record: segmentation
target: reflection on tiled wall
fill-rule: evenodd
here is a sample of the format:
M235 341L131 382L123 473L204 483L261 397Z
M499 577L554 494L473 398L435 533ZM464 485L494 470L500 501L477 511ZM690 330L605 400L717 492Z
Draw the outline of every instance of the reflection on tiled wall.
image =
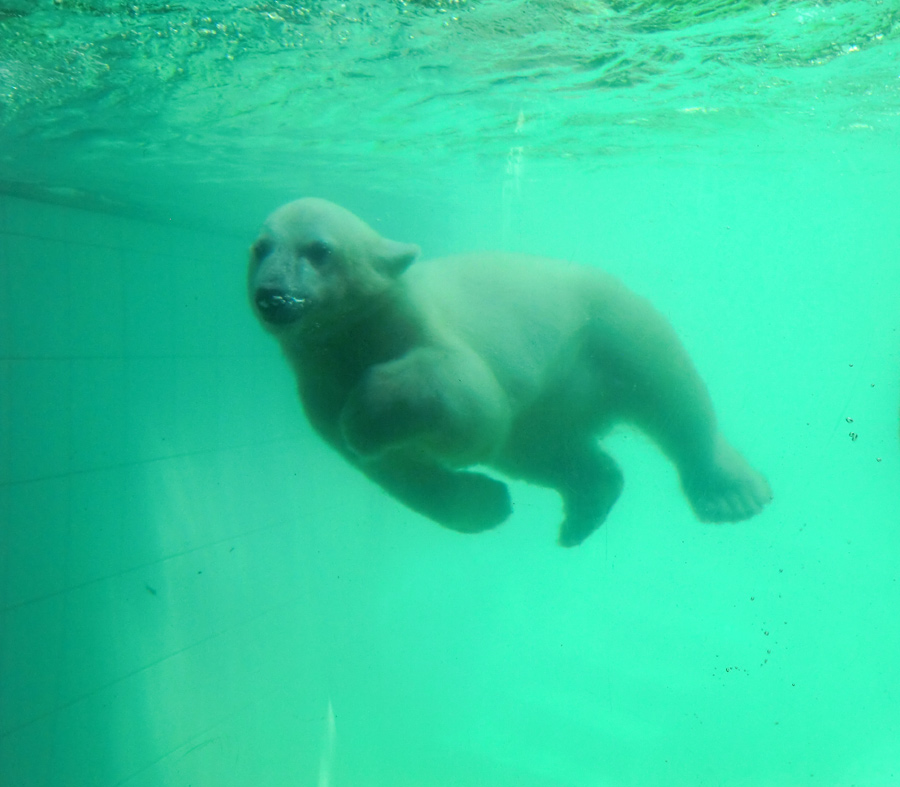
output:
M317 651L306 646L317 624L301 556L309 550L310 532L296 525L301 485L271 491L286 467L302 468L311 449L290 379L275 347L255 325L244 300L245 239L212 235L0 197L0 783L27 786L308 784L315 781L326 696L316 691ZM323 503L306 487L302 505L307 516Z

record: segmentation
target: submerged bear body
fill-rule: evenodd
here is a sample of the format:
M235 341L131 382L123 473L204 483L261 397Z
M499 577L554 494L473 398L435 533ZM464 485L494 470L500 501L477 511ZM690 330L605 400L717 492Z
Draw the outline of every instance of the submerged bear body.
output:
M610 425L624 420L635 424L651 436L677 467L685 494L702 521L738 521L757 514L772 497L767 483L720 435L705 386L669 323L648 303L612 277L596 269L544 258L500 253L467 254L412 264L419 248L386 240L352 214L324 200L302 199L284 206L271 215L250 254L249 285L250 299L262 324L278 339L297 376L301 400L312 426L344 457L404 504L451 529L473 533L496 526L512 512L506 484L467 468L478 464L560 492L566 510L558 541L567 547L579 544L602 523L623 487L622 472L598 442Z

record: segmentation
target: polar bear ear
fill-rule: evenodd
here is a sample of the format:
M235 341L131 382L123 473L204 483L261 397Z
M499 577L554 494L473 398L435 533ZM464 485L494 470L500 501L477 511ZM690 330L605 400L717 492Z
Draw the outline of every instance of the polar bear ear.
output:
M378 255L377 266L382 272L395 278L404 272L420 253L420 247L414 244L409 244L382 239L382 243Z

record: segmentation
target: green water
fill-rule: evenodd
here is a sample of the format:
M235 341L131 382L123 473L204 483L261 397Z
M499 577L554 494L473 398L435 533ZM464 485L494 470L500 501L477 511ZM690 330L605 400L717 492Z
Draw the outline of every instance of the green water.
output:
M415 787L882 786L900 784L900 449L900 5L892 2L351 2L221 4L5 0L0 15L0 784L16 785ZM245 251L265 215L288 198L323 196L350 208L388 237L421 244L425 256L492 247L539 253L602 266L654 301L671 318L709 385L724 431L771 480L776 500L761 516L736 526L700 525L681 496L673 470L645 438L622 427L605 441L625 471L625 492L602 529L574 551L555 547L560 501L548 491L513 483L514 516L498 530L470 538L451 533L401 508L325 448L306 425L279 350L254 322L243 295Z

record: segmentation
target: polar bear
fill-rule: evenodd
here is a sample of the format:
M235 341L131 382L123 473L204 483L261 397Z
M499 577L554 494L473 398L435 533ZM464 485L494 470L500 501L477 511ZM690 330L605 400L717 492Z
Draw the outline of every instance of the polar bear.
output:
M418 246L386 240L351 212L322 199L304 198L282 206L269 216L250 253L248 280L250 302L260 322L279 342L296 375L302 404L314 429L347 460L406 506L455 531L474 533L495 527L511 514L510 492L502 481L470 467L479 466L558 491L565 507L557 542L568 547L580 544L604 521L623 488L623 476L615 461L600 448L600 438L614 422L629 421L650 435L677 468L684 493L701 521L738 522L759 513L772 497L768 483L720 434L706 388L669 322L645 300L599 269L522 254L472 253L413 264Z

